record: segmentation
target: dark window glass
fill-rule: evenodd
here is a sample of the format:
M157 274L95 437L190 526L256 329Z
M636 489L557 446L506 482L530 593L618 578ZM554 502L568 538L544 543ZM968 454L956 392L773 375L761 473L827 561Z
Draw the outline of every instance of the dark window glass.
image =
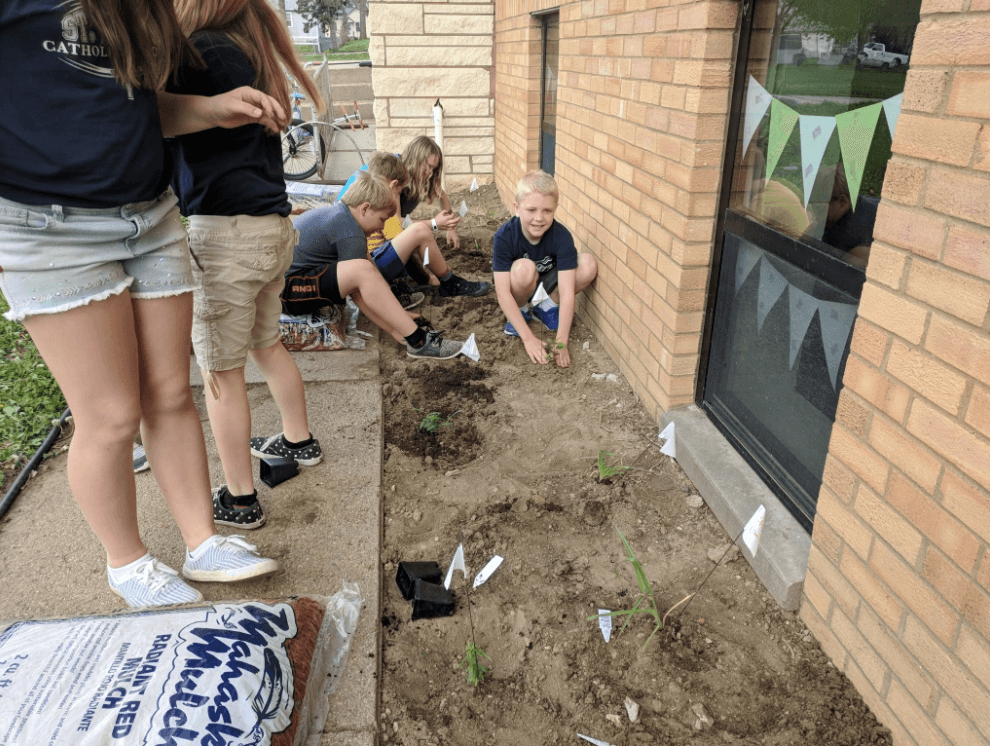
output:
M559 41L559 16L556 13L543 17L542 83L540 131L540 168L553 176L555 172L556 119Z

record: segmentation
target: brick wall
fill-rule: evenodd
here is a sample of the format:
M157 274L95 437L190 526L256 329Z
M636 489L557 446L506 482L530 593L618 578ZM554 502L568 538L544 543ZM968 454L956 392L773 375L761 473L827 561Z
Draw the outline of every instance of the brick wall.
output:
M858 320L855 326L815 524L802 616L834 661L855 684L880 720L892 729L897 746L976 745L990 740L990 334L990 3L985 0L924 0L905 90L903 112L896 130Z
M529 13L559 6L560 34L557 123L556 176L562 194L557 218L571 230L580 249L598 256L600 276L580 300L579 312L621 368L652 415L693 400L729 100L730 78L738 4L735 0L585 0L578 2L551 2L547 0L498 0L495 11L496 89L495 180L505 203L511 205L515 183L526 171L537 167L541 70L541 26Z
M444 164L448 189L469 184L475 177L481 185L492 181L494 142L493 57L493 0L462 0L458 2L393 2L389 0L376 0L369 5L370 54L373 65L373 88L375 92L376 147L399 153L416 135L434 135L433 104L439 98L444 109Z

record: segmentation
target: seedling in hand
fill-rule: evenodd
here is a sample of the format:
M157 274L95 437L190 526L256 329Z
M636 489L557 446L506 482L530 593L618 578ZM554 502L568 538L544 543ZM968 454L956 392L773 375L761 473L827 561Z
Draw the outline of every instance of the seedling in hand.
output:
M468 683L476 686L484 680L484 675L489 669L480 662L478 658L479 654L490 661L491 659L483 650L481 647L472 642L466 642L466 654L460 664L461 668L467 667L467 679Z
M557 341L554 346L552 350L546 352L546 359L548 363L553 361L557 351L564 349L568 346L562 342Z
M587 618L588 621L595 621L601 616L608 616L613 617L626 616L626 620L618 634L622 634L634 614L650 614L655 621L655 628L644 644L644 649L663 625L661 617L657 608L651 584L647 578L641 564L635 556L623 534L616 528L624 544L627 554L625 561L631 562L636 576L639 592L636 602L631 609L616 611L601 615L594 615Z

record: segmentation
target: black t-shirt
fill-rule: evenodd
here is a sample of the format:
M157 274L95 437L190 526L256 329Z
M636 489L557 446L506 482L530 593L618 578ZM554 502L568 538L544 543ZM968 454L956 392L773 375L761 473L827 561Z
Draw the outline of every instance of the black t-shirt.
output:
M493 272L506 272L511 270L512 262L521 258L532 259L541 275L556 267L560 270L572 270L577 268L578 259L576 249L570 232L555 219L536 245L530 243L523 234L519 218L515 216L500 227L493 238Z
M871 246L873 239L873 232L879 202L878 198L862 196L858 198L855 211L851 210L844 215L832 225L825 228L822 239L824 243L845 251L849 251L859 246Z
M185 215L290 215L291 209L285 189L280 138L266 134L261 124L251 124L233 129L216 128L169 139L174 165L171 184L179 198L181 212ZM169 85L170 92L211 96L255 83L255 73L247 57L226 36L201 32L191 38L207 65L207 70L186 66L180 72L178 85Z
M162 137L156 94L146 89L129 90L113 79L108 53L100 36L87 22L80 3L51 0L1 0L0 5L0 173L0 197L32 205L51 204L91 208L106 208L155 198L167 187L166 151Z

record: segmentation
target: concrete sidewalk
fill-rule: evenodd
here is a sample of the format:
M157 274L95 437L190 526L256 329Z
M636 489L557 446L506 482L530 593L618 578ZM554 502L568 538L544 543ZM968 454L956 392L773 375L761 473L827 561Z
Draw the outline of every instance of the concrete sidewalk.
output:
M268 578L236 584L196 584L210 601L281 597L304 593L331 595L346 581L357 582L365 602L345 672L331 705L322 743L338 746L370 746L375 743L380 659L380 615L381 489L383 422L377 346L372 340L367 351L343 351L294 354L305 379L311 428L323 447L325 459L319 466L302 469L299 475L271 490L255 479L268 522L258 531L221 528L223 534L243 533L264 555L278 559L282 570ZM4 587L0 599L0 619L82 616L121 608L121 600L109 590L105 575L106 559L100 544L84 520L68 489L65 454L46 461L21 493L0 525L0 574ZM156 557L176 569L182 567L184 546L173 518L164 503L151 472L136 475L140 526L145 543ZM258 374L249 364L247 374L255 435L279 432L278 412ZM224 479L205 413L200 407L214 487ZM202 383L193 360L194 395L202 404Z

